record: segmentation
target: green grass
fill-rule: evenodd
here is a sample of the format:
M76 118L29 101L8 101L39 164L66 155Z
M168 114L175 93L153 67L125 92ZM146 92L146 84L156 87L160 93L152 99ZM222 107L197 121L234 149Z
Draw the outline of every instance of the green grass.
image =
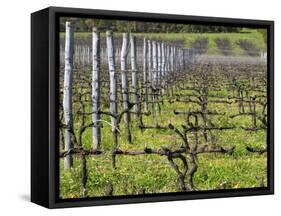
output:
M145 188L147 193L175 192L179 190L176 173L170 166L166 157L157 155L117 156L117 169L113 169L111 165L111 153L113 142L111 131L111 126L103 123L102 134L102 151L107 153L97 156L93 156L87 157L88 179L86 187L87 187L89 196L103 196L106 186L111 183L114 189L114 195L124 195L124 188L127 188L128 193L133 194L137 193L140 188ZM266 142L266 133L261 130L257 132L250 132L239 128L232 130L228 130L216 132L217 144L224 147L237 146L233 155L219 154L206 154L198 156L198 169L194 177L194 183L197 190L210 190L219 188L219 185L224 182L227 188L247 188L258 187L257 175L263 177L267 185L267 158L266 154L260 155L247 152L244 146L264 147ZM161 130L146 130L142 132L134 122L132 126L133 144L128 144L126 140L126 135L124 132L123 124L121 124L121 135L119 139L119 147L123 150L142 150L146 147L155 149L167 146L171 148L178 148L181 144L181 139L171 131ZM81 196L80 182L81 166L80 159L76 155L74 162L74 166L70 172L63 169L63 159L60 160L60 196L63 198L72 198ZM160 125L167 125L171 123L179 128L184 122L183 116L173 114L173 109L187 110L189 107L195 109L196 105L187 105L181 102L170 104L166 102L162 107L162 113L156 117ZM212 121L217 125L233 125L251 127L251 117L239 117L230 119L225 116L212 117ZM220 112L224 112L228 115L232 114L236 114L238 109L236 104L212 104L209 108ZM83 137L83 145L87 148L91 148L92 142L92 129L87 129ZM151 116L143 116L144 125L149 125L153 124ZM110 118L103 115L103 120L110 122ZM203 144L201 135L199 145ZM182 91L178 93L187 93L190 91ZM191 142L192 144L192 135L189 134ZM228 93L225 90L222 95ZM107 110L104 106L101 110ZM132 114L133 123L135 118ZM86 121L91 121L89 117Z
M188 48L192 47L192 43L198 38L207 37L209 42L208 46L208 50L207 54L216 55L221 54L219 50L215 41L216 38L226 38L230 40L232 55L244 55L245 53L243 49L241 49L238 43L239 40L247 40L254 44L258 48L262 51L266 51L266 44L263 39L262 34L255 29L248 29L244 28L240 33L146 33L148 34L137 33L133 34L140 37L145 37L151 39L157 40L174 41L179 41L179 40L184 42L184 46ZM91 36L91 33L87 32L77 32L74 37L82 39L86 38ZM121 33L115 33L115 37L121 37ZM100 36L105 37L104 32ZM61 33L62 38L65 33Z

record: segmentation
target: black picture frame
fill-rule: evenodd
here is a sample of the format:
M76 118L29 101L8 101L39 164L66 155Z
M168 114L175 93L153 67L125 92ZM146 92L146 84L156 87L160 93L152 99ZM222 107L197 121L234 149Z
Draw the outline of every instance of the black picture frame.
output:
M56 208L88 206L136 203L199 199L244 196L274 194L274 22L270 21L208 17L197 16L175 15L147 13L114 11L72 8L50 7L45 9L32 13L31 18L31 201L37 204L50 208ZM175 193L142 195L136 195L70 199L59 200L58 196L58 168L59 152L56 144L58 139L58 84L58 73L56 73L59 64L58 59L59 50L58 47L58 18L61 16L87 17L134 20L147 21L158 21L178 23L190 23L194 24L254 27L267 29L268 47L267 63L268 71L268 121L267 138L268 170L268 186L261 188L214 190L210 191L180 192Z

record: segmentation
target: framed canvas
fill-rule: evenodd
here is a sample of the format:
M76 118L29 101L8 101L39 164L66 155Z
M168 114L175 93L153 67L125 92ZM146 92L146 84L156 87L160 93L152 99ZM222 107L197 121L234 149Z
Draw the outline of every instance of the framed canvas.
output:
M274 21L252 20L143 13L51 7L31 14L31 196L31 202L51 208L180 200L273 194L274 190L273 113Z

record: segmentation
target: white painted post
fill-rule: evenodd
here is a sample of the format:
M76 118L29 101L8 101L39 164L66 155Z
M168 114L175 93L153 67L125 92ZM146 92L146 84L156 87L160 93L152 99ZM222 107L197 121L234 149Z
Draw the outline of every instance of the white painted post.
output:
M87 50L87 64L89 65L91 61L90 58L90 47L88 47Z
M148 78L147 63L148 58L147 53L147 43L146 38L144 38L143 43L143 80L144 96L144 104L145 112L147 113L149 111L148 104L148 80L147 80Z
M140 115L140 110L141 112L140 106L140 102L139 95L138 90L139 92L138 83L137 69L136 54L136 44L135 37L131 35L130 38L130 44L131 50L130 54L131 58L131 63L132 81L132 88L134 96L134 103L136 103L135 107L134 105L134 110L136 114L136 117L139 117Z
M163 95L165 91L164 86L165 88L165 57L166 59L165 53L166 55L165 50L165 45L163 41L161 44L161 52L162 56L161 63L161 83L162 93Z
M170 50L170 61L171 69L171 73L174 73L174 49L171 45Z
M114 143L113 149L116 149L118 146L118 130L117 119L115 116L118 114L117 107L117 75L115 69L115 55L113 41L113 36L111 31L107 31L106 34L107 49L108 59L109 74L110 84L110 112L115 115L111 117L112 131ZM116 155L112 153L112 164L113 168L116 168Z
M169 75L170 69L170 47L168 44L166 48L167 49L166 62L166 67L167 65L166 70L166 75Z
M162 57L161 42L158 42L157 45L158 61L157 76L157 82L158 94L160 91L162 79Z
M153 118L155 118L155 113L156 115L155 108L157 85L157 53L157 45L155 41L152 41L152 114Z
M156 90L157 84L157 74L158 66L157 62L158 64L157 59L157 43L154 41L152 41L152 61L153 59L152 64L152 85L155 90Z
M84 46L82 43L81 48L81 57L82 61L81 62L82 66L84 66L85 60L84 50Z
M152 64L153 60L152 53L152 42L153 41L149 40L147 42L147 47L148 51L147 56L148 54L148 79L149 87L149 91L151 107L153 108L153 103L151 103L153 100L153 83L152 85L153 79L153 71Z
M156 96L158 112L160 115L161 110L159 100L159 98L162 93L161 88L162 90L162 57L161 42L158 42L157 45L157 58L158 56L157 61L157 82L156 86L157 86Z
M65 45L65 62L64 83L63 108L64 108L64 118L65 124L67 127L65 131L65 151L67 151L73 147L73 144L71 140L71 132L70 132L73 128L72 107L72 92L73 70L73 59L74 37L74 28L72 23L70 22L66 22ZM72 155L67 155L64 159L64 167L66 170L71 168L73 164L73 159Z
M153 79L152 76L153 78L152 71L152 44L151 40L149 40L147 41L147 45L148 53L147 51L148 59L148 80L151 85Z
M130 115L128 108L129 108L129 90L128 86L127 67L127 60L128 50L129 46L128 33L123 33L123 39L121 53L120 62L121 60L121 82L122 90L123 108L124 110L128 110L124 115L124 121L126 126L127 134L127 140L130 144L132 140L131 140L130 121Z
M107 31L106 34L107 43L108 65L109 69L110 85L110 112L115 115L117 114L117 79L115 69L114 49L113 42L113 38L112 33L111 31ZM114 117L111 117L112 131L113 132L115 132L117 126L116 123L117 123L116 120L118 120Z
M162 53L161 58L162 56L161 63L161 72L162 78L164 76L165 72L165 45L163 41L161 44L161 55Z
M78 47L79 46L75 45L74 54L74 63L73 61L74 65L77 65L78 63L78 56L77 55L78 51Z
M101 136L100 131L100 113L99 115L100 107L100 34L97 29L98 28L93 27L92 38L92 101L93 105L92 110L93 111L92 120L94 124L93 131L93 149L100 149Z

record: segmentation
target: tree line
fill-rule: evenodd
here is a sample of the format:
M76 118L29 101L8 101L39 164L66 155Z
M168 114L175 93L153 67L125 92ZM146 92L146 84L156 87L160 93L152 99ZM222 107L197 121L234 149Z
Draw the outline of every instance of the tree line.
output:
M183 33L187 32L192 33L217 33L236 32L240 32L242 29L237 27L221 26L203 25L185 24L166 23L156 22L148 22L134 21L120 20L98 19L90 19L72 18L72 20L76 22L75 29L76 32L92 32L92 26L96 26L98 28L102 31L111 30L115 32L121 32L144 33ZM60 30L62 33L65 29L65 21L70 19L67 17L63 17L60 21Z

